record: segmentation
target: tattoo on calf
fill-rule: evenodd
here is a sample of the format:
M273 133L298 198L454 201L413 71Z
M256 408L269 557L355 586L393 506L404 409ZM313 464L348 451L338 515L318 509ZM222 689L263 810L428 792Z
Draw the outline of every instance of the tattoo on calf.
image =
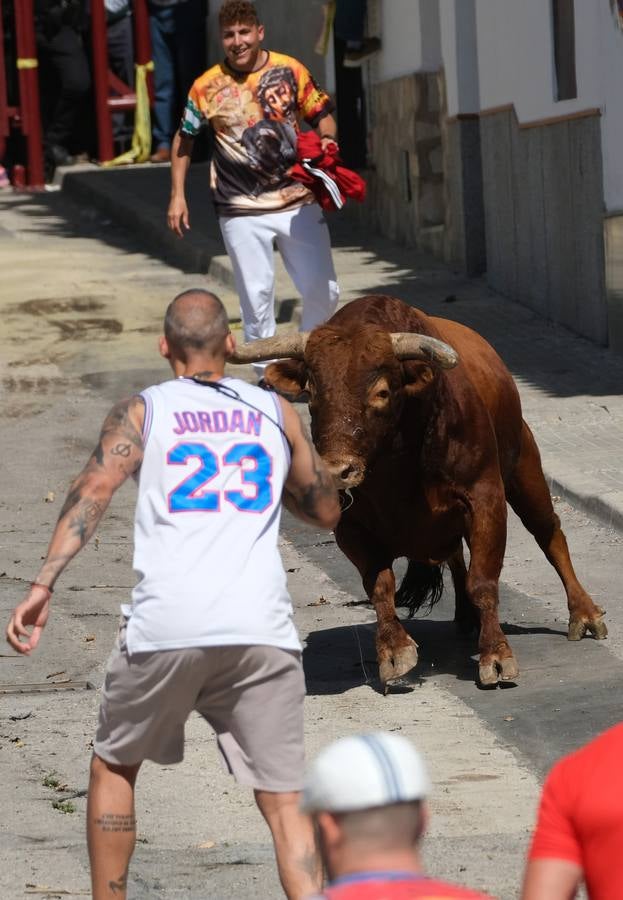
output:
M314 848L310 848L297 859L298 868L307 874L312 879L319 879L321 871L319 852Z
M128 874L127 869L126 872L121 875L117 881L109 880L108 886L113 894L116 895L119 891L119 893L124 892L127 886L127 882Z
M128 833L136 830L136 819L134 814L123 815L111 813L103 813L100 817L95 819L95 824L101 828L105 832L117 832Z

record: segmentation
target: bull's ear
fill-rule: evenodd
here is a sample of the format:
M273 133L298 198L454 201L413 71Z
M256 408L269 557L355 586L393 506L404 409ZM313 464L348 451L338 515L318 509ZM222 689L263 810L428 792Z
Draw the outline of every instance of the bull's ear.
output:
M436 376L434 368L426 362L415 360L403 361L404 388L405 394L409 397L415 397L420 396L428 390L433 385Z
M305 389L307 381L307 368L303 361L292 359L286 359L277 362L269 363L264 372L264 378L267 384L284 397L289 398L297 397Z

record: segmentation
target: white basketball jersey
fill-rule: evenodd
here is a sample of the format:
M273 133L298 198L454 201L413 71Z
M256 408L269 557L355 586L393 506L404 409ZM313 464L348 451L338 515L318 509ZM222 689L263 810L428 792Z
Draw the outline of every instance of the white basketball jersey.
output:
M135 526L134 568L139 580L124 613L129 616L127 642L129 653L200 646L262 644L300 650L282 563L277 547L282 488L289 469L290 455L284 432L280 403L275 395L237 379L224 377L215 389L184 377L145 389L144 457L139 476Z

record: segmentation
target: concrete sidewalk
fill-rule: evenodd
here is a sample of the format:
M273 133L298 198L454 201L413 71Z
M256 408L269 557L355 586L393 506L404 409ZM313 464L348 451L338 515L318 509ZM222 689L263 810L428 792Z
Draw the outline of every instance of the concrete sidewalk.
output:
M432 314L455 319L477 330L491 342L511 370L519 386L525 418L535 433L553 495L564 497L610 527L623 528L623 474L620 463L623 452L623 359L545 320L490 290L482 280L465 279L435 260L359 228L344 212L329 217L342 302L367 293L390 293ZM166 229L166 211L170 183L168 166L140 166L116 170L88 169L61 173L63 192L77 203L93 206L132 230L144 250L188 272L206 273L223 284L230 314L235 315L232 269L224 249L209 196L207 163L191 166L188 183L191 229L182 241ZM278 320L291 323L297 321L297 297L278 257L277 262Z

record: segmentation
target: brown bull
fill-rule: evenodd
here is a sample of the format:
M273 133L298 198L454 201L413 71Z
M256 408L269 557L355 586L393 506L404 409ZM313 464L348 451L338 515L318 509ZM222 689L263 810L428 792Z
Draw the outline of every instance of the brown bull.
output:
M607 636L603 610L594 603L577 579L542 470L539 453L531 431L523 419L515 382L497 354L482 337L459 323L427 315L389 296L372 295L347 304L323 325L306 334L288 335L248 344L238 350L238 362L274 358L284 360L268 366L264 377L276 390L288 394L309 390L312 434L316 446L345 495L344 511L335 532L337 544L360 571L366 592L375 608L378 622L376 641L380 678L384 688L407 685L404 677L417 663L417 648L395 615L396 587L392 566L397 557L410 560L398 599L412 611L441 592L439 564L448 562L455 588L457 625L462 629L479 628L479 680L484 687L518 678L518 666L498 619L498 583L506 547L507 500L536 540L562 581L569 601L569 640L578 640L589 630L597 639ZM469 568L464 565L462 539L470 550Z

